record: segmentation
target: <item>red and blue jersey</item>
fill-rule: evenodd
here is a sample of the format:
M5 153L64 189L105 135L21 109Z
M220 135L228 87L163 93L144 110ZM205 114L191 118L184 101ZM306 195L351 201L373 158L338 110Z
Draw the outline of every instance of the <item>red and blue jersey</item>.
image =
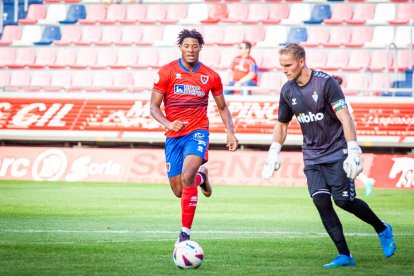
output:
M181 59L177 60L165 65L159 70L157 78L154 81L154 85L153 89L158 92L164 94L164 105L166 118L171 122L177 120L189 122L181 131L175 131L167 130L166 137L178 137L183 136L195 130L209 130L209 124L207 114L207 109L210 90L214 97L223 94L223 87L220 76L212 69L199 62L191 72L184 66Z

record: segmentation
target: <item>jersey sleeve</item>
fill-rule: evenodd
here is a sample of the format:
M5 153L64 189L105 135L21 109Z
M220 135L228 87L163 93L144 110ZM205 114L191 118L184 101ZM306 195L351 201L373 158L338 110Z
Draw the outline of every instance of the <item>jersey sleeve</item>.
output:
M170 83L169 78L169 73L168 75L169 70L165 67L162 67L156 74L154 78L154 83L153 90L157 91L164 94L167 92L169 83Z
M336 112L344 108L347 108L347 104L345 98L345 97L340 86L339 85L333 78L329 78L326 82L325 86L327 99L328 101L331 105L333 110Z
M283 86L280 95L279 105L278 116L278 121L282 123L286 123L290 122L293 116L294 115L292 110L288 104L288 103L284 96L285 93L282 92L286 89L283 89L287 86Z
M221 80L220 75L215 72L214 71L212 75L213 77L213 86L211 90L211 91L214 96L218 96L222 94L223 94L223 85Z

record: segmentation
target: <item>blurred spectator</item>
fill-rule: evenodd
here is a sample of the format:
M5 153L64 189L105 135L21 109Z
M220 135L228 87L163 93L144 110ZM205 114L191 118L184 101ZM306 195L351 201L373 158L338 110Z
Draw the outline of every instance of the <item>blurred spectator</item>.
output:
M240 45L240 54L234 58L231 64L228 75L228 81L227 86L240 87L244 87L236 90L226 90L224 92L225 95L234 94L237 90L242 95L250 95L251 91L247 87L257 86L257 75L258 67L255 60L250 56L251 46L252 48L251 42L243 41Z

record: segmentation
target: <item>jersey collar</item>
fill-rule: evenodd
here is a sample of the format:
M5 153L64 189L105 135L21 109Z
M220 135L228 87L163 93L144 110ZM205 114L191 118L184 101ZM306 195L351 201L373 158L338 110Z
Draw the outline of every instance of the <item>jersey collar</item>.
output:
M198 63L192 71L191 69L191 71L186 68L182 62L182 58L178 58L180 59L178 61L180 66L184 71L189 72L195 72L200 68L201 64L199 61Z

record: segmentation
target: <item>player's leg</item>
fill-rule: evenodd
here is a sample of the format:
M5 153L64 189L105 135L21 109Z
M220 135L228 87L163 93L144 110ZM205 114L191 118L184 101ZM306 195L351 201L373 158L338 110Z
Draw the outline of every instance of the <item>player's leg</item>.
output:
M329 166L325 167L325 173L330 182L332 195L337 206L353 214L365 222L371 225L379 235L380 240L384 255L388 258L394 254L396 247L392 234L392 230L390 226L382 222L372 210L366 202L356 197L355 186L354 180L348 179L343 169L343 160L333 163Z
M212 186L210 182L209 183L208 172L208 168L205 166L200 166L200 167L196 175L196 185L199 186L200 186L202 192L206 197L210 197L212 193Z
M318 211L324 226L330 237L334 243L339 253L339 255L330 263L325 265L324 267L349 266L354 266L355 262L351 255L343 232L342 225L333 207L331 199L331 194L324 178L324 176L319 165L306 165L304 171L307 179L309 192Z

